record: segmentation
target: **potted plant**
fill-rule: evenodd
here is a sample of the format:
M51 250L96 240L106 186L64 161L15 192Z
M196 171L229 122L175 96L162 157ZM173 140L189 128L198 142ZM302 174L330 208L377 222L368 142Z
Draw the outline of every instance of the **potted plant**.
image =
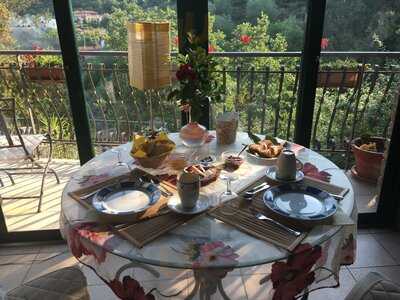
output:
M339 87L348 88L352 88L356 87L359 76L359 73L357 69L358 63L354 61L350 60L339 60L321 65L320 71L318 72L317 83L317 87L327 87L332 88Z
M208 106L210 101L219 102L223 93L222 86L219 79L219 73L215 72L217 65L216 61L206 53L208 52L200 46L198 38L190 34L187 36L189 48L186 55L178 54L177 59L178 69L176 73L177 87L170 92L167 98L177 100L178 104L182 111L188 115L188 124L182 127L180 132L180 136L184 144L189 147L196 147L203 144L207 135L207 131L205 127L199 124L202 113Z
M385 146L387 139L380 137L371 137L367 135L354 139L351 144L352 149L355 159L355 166L353 166L351 171L353 175L359 178L373 183L377 182L378 179L381 173L381 167L384 156Z
M42 55L24 55L22 58L23 65L22 66L24 72L27 78L32 81L49 82L63 82L65 78L64 72L62 64L62 60L61 56L51 55ZM35 50L42 51L43 49L39 47L35 47Z

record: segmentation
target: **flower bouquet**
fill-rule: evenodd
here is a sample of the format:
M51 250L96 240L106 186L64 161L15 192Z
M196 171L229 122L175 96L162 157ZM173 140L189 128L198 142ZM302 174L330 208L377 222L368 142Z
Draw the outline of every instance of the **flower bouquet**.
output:
M182 128L180 135L185 145L190 146L198 146L203 144L207 136L207 132L206 128L198 123L202 114L207 108L210 101L219 102L223 93L221 82L219 75L216 71L217 67L217 63L212 57L208 55L206 50L200 46L198 38L193 35L188 34L189 48L186 55L181 54L177 55L178 69L176 73L177 85L171 92L168 97L171 100L176 100L182 111L187 114L189 123Z

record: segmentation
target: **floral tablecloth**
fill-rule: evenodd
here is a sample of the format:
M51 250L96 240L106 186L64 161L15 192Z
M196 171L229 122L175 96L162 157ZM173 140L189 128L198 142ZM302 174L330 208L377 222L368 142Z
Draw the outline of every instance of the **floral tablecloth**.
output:
M112 233L107 226L85 222L83 209L68 197L67 193L77 187L77 183L71 182L64 192L61 220L62 231L72 253L80 262L93 270L114 292L119 298L124 300L153 299L163 291L151 290L145 291L135 276L138 269L144 269L156 278L158 274L152 265L167 267L192 269L197 285L189 298L199 291L201 297L219 292L227 297L220 280L236 268L262 265L269 274L259 282L265 289L265 299L286 300L300 298L304 292L311 293L316 289L339 286L339 271L341 266L351 264L355 261L356 243L356 225L334 227L321 225L314 228L301 244L291 253L272 245L249 236L225 224L205 216L198 218L183 228L178 228L141 249L137 249L119 236ZM328 172L332 175L332 183L348 187L350 191L341 205L343 210L352 217L356 224L357 210L351 185L343 173L338 171ZM337 168L334 164L314 152L308 150L298 156L303 163L310 162L325 170ZM106 152L103 157L97 158L97 161L107 161ZM130 145L124 145L121 149L129 150ZM238 143L244 141L244 136ZM311 166L312 171L317 172Z

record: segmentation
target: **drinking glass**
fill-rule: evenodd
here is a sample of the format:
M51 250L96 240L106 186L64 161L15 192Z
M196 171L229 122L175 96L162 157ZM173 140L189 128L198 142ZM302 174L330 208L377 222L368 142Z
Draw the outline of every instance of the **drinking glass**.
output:
M116 147L118 148L112 148L110 151L117 154L117 161L116 165L113 166L113 171L112 173L118 174L122 174L126 169L129 171L131 171L131 167L127 162L123 162L122 159L122 153L123 149L120 147Z
M224 202L231 199L235 198L238 196L233 190L232 192L231 185L232 181L234 181L238 179L238 178L237 174L234 174L234 170L235 172L243 162L244 160L242 156L238 157L237 154L238 153L226 151L221 154L221 159L224 163L225 162L230 158L234 157L238 158L236 163L237 167L236 168L232 167L225 167L225 169L221 171L220 178L222 180L226 181L226 191L223 192L219 197L219 203L220 205Z

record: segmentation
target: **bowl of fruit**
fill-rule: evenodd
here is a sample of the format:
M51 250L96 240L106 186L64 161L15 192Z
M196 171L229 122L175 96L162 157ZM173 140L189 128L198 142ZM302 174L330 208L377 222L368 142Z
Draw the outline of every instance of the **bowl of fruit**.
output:
M133 138L133 144L131 152L131 156L136 160L139 165L145 168L159 168L175 148L175 143L169 139L167 134L164 132L156 132L149 136L135 135Z

